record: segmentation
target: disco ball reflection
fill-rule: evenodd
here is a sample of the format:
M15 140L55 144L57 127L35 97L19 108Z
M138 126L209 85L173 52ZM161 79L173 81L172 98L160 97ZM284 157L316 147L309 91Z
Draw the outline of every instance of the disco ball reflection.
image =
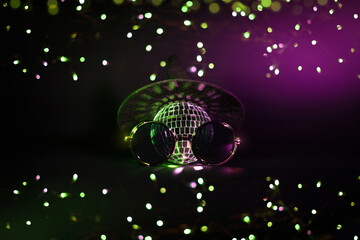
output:
M174 153L168 160L173 163L178 164L188 164L197 161L196 157L195 157L191 151L191 142L188 140L180 140L183 139L190 139L193 134L198 127L207 122L210 122L211 120L207 113L200 107L190 102L181 101L179 102L174 102L167 105L160 109L158 113L155 116L153 120L159 122L163 123L169 127L176 135L180 139L176 144Z

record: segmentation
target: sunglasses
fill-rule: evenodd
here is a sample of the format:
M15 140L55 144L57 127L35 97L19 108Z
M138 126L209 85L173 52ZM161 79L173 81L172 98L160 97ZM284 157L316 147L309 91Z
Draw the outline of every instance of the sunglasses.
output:
M230 160L236 152L237 147L240 143L240 138L235 136L233 128L226 123L210 122L205 123L195 129L194 134L184 134L178 135L164 123L152 121L145 121L147 122L142 122L135 126L125 140L129 142L130 149L135 158L145 165L154 165L164 163L174 154L177 142L185 140L190 142L191 151L198 161L207 165L220 165Z

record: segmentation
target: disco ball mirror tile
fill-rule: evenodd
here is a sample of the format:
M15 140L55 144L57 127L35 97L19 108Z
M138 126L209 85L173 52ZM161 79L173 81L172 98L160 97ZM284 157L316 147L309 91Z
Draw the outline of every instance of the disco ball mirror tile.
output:
M209 115L200 107L190 102L181 101L177 102L171 103L161 108L159 112L155 115L154 120L166 124L175 133L179 140L177 141L173 155L168 159L171 162L178 164L187 164L198 161L191 151L191 142L190 140L196 129L201 125L207 122L211 121Z

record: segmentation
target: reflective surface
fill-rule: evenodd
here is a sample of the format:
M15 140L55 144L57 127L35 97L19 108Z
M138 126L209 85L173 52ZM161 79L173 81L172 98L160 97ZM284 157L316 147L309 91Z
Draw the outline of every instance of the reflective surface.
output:
M207 123L197 129L196 133L192 140L192 149L195 156L202 161L207 164L220 164L228 160L232 156L235 146L233 133L231 129L220 123Z
M149 122L139 126L136 130L132 137L131 144L131 149L135 156L140 160L145 163L150 164L155 164L163 162L167 160L172 154L174 150L175 146L175 138L173 134L170 129L166 126L160 123Z
M171 129L175 134L178 140L176 144L175 150L173 154L167 161L177 164L187 164L196 162L197 160L196 156L192 153L191 148L191 138L194 134L196 129L206 122L210 122L211 120L207 113L203 109L197 105L191 102L180 101L169 104L164 107L158 112L154 118L154 121L163 123Z

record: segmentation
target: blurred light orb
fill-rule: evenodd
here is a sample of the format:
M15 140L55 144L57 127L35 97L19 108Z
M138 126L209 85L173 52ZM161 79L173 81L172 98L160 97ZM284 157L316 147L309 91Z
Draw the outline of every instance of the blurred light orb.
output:
M248 39L250 36L250 32L248 31L243 34L244 38Z
M204 75L204 69L203 71L202 69L198 71L198 76L201 77Z
M160 6L162 4L162 0L153 0L151 1L154 6Z
M145 49L147 50L145 51L149 51L148 52L152 50L152 46L151 45L147 45Z
M270 0L261 0L261 5L264 7L270 7L272 3L272 1Z
M209 5L209 9L210 13L215 14L219 12L220 11L220 7L218 3L214 2Z
M190 67L189 71L190 69L190 72L195 73L197 70L196 66L191 66L193 67Z
M163 34L164 30L162 28L158 28L156 31L158 35L159 33L159 35Z
M276 1L274 1L271 5L271 7L270 7L272 11L277 12L279 12L281 10L281 6L280 2Z
M317 0L318 4L322 6L326 5L328 2L328 0Z
M125 0L113 0L114 3L118 5L122 4L124 1Z
M202 22L204 23L201 23L200 27L201 25L201 28L206 29L208 28L208 24L206 22Z
M190 26L191 25L191 21L189 20L185 20L184 23L185 26Z
M21 4L20 0L11 0L10 3L11 8L15 9L19 8Z

